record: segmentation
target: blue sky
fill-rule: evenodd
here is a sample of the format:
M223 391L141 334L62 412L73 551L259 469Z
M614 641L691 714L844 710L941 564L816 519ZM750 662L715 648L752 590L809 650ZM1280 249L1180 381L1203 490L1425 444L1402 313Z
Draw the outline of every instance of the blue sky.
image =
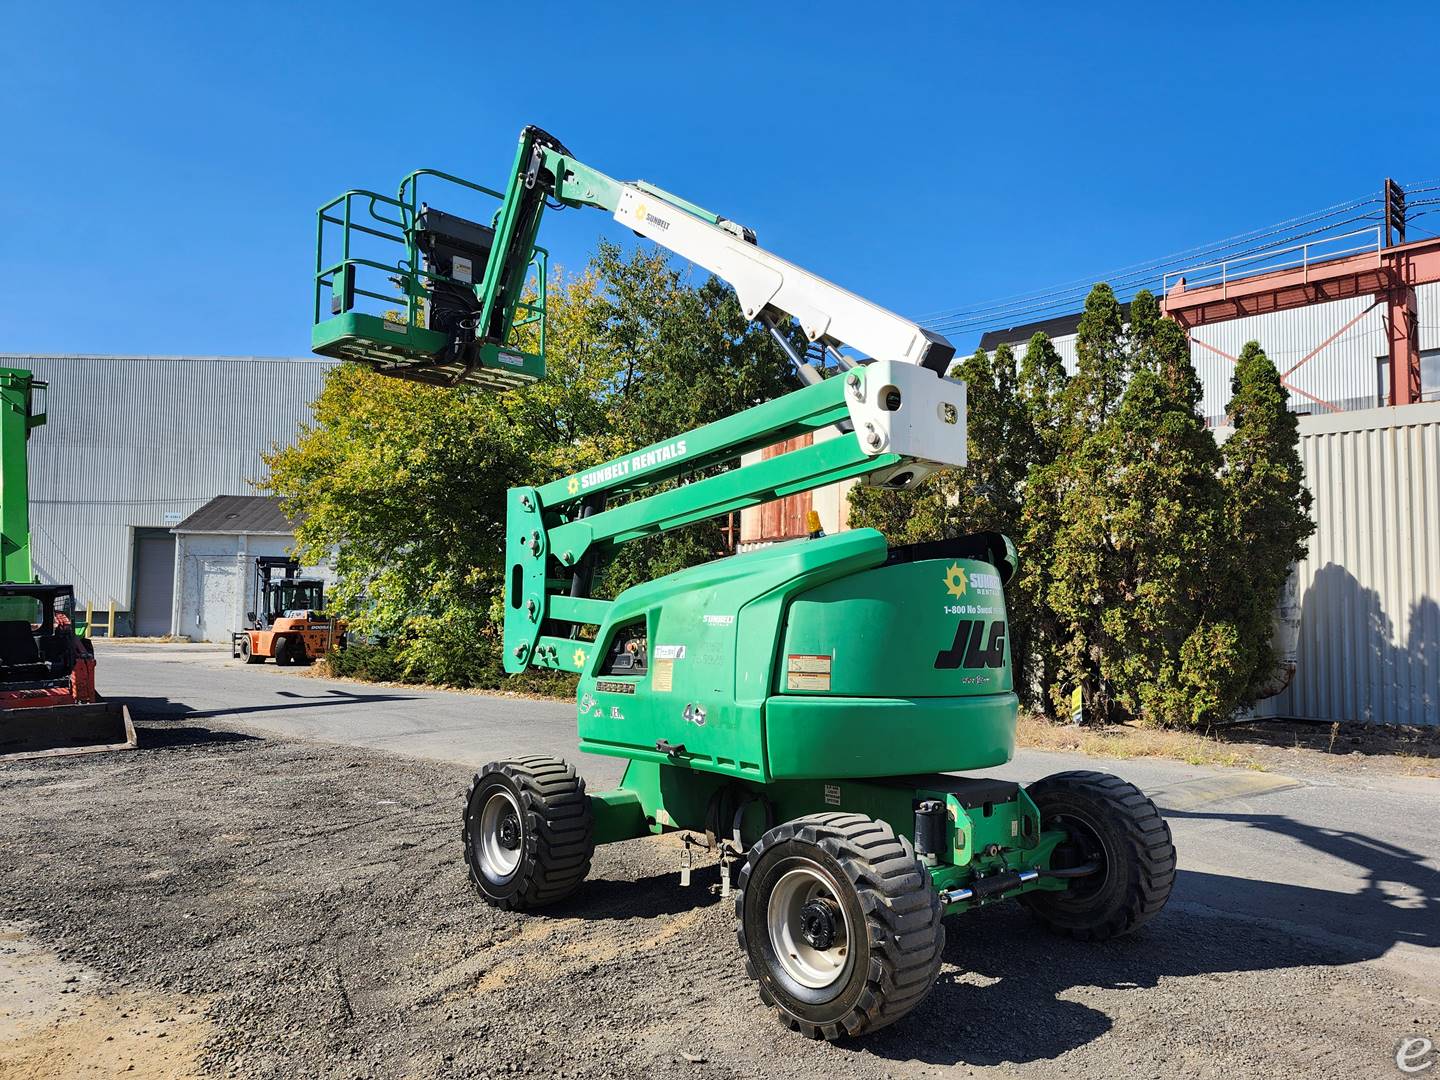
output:
M9 3L0 5L0 82L5 148L0 176L0 351L300 355L308 350L315 207L348 186L390 191L407 170L426 164L499 185L521 126L534 122L558 135L583 160L620 178L642 177L755 228L762 244L907 315L948 310L1137 262L1372 192L1387 174L1408 183L1440 176L1440 86L1433 73L1440 14L1415 4L1387 22L1353 4L904 4L552 5ZM580 266L597 237L627 238L598 212L550 215L542 238L563 265Z

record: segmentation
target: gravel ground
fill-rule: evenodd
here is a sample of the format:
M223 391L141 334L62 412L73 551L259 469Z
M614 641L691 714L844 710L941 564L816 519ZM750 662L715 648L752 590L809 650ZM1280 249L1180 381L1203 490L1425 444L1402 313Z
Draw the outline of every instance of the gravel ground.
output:
M468 889L459 852L459 814L467 770L370 751L266 738L181 724L150 724L145 751L0 765L0 944L0 969L16 1002L0 1001L0 1076L84 1076L58 1062L124 1048L136 1077L863 1077L960 1076L1215 1077L1395 1075L1396 1042L1410 1035L1440 1036L1440 1009L1424 990L1345 943L1303 940L1259 923L1177 904L1133 938L1098 946L1057 941L1008 904L952 921L945 965L934 993L901 1024L858 1043L811 1044L782 1029L760 1005L737 957L730 906L713 893L714 869L678 885L678 847L668 836L598 849L591 878L575 898L542 914L514 915L487 908Z

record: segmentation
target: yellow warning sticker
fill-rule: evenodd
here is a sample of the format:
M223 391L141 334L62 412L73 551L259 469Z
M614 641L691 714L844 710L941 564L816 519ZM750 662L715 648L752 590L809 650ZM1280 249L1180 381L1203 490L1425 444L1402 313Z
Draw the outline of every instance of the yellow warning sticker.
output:
M659 692L668 692L672 690L674 665L675 661L671 659L656 660L653 670L652 690Z

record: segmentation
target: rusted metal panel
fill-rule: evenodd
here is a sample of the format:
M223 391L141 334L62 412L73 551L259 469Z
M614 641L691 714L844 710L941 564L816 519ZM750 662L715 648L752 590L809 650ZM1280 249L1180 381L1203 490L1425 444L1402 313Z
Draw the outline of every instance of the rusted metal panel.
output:
M813 507L812 493L807 491L772 501L741 514L741 543L745 545L766 543L807 536L806 521L809 512ZM812 444L813 435L805 434L762 450L759 460L766 460Z

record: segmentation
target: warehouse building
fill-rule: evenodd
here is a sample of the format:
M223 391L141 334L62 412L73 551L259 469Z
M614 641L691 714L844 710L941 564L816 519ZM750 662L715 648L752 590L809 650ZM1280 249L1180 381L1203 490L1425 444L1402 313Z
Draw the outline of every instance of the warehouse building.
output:
M176 535L171 531L217 496L255 496L255 483L266 475L261 453L293 441L334 362L319 358L71 356L0 354L0 365L28 369L47 383L48 422L31 433L30 447L32 548L36 572L43 581L73 584L78 605L92 604L102 624L112 603L116 609L116 634L160 635L188 630L175 625Z

